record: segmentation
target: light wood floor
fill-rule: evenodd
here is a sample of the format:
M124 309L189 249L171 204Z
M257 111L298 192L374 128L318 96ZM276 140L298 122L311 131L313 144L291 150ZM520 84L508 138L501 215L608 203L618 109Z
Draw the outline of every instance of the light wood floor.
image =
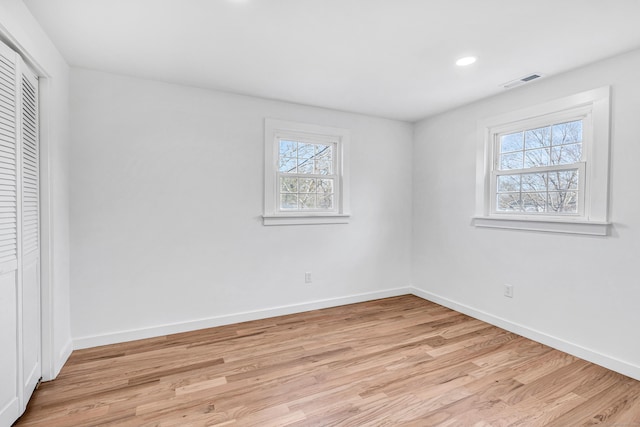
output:
M404 296L369 302L74 352L57 379L41 386L17 426L203 426L207 425L276 426L540 426L544 425L564 427L602 425L621 427L640 427L640 382L413 296Z

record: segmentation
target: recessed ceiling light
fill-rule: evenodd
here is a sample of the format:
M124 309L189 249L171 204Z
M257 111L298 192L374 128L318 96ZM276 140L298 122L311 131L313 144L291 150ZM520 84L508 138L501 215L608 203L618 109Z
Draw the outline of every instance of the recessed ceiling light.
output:
M457 60L456 63L457 66L467 66L472 64L476 62L477 58L473 56L467 56L469 57L464 57Z

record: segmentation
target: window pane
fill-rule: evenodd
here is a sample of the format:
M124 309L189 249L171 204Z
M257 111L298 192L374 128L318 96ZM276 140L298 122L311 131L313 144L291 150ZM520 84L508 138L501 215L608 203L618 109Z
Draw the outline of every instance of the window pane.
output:
M302 193L315 193L316 191L316 179L310 178L300 178L299 183L299 192Z
M333 193L333 179L318 179L317 182L317 193Z
M550 146L551 140L551 127L544 127L542 128L533 129L525 132L525 149L532 149L546 147Z
M582 151L582 143L577 143L575 144L564 145L556 146L552 147L551 152L551 165L571 164L581 161Z
M279 156L282 157L293 157L293 158L297 157L297 142L293 141L285 140L280 140L279 147Z
M317 207L321 209L333 209L333 195L320 195L320 193L317 197Z
M314 168L314 163L312 159L299 159L298 162L298 173L303 174L313 174Z
M500 149L501 153L521 150L523 149L523 133L519 132L515 133L501 136L500 141Z
M315 161L315 174L325 175L329 175L332 174L332 161L329 159L321 159Z
M298 179L294 177L280 177L280 188L282 193L296 193L298 190Z
M279 160L279 170L280 172L291 173L296 173L296 166L297 162L296 158L282 157Z
M577 205L578 193L575 191L559 191L555 192L549 192L549 210L558 213L577 213Z
M526 212L546 212L546 192L537 192L535 193L522 193L522 200L523 210Z
M501 175L497 177L497 192L511 192L515 191L520 192L520 180L521 174L515 175Z
M327 158L331 159L332 157L332 146L330 145L323 145L319 144L315 146L316 155L316 159L321 158Z
M516 152L514 153L502 154L500 157L500 169L502 170L517 169L521 169L523 166L523 152Z
M546 173L538 173L534 174L522 174L522 191L546 191L547 187L546 180Z
M300 209L316 209L316 195L314 194L300 194L299 197L299 201Z
M544 148L542 149L537 149L533 150L525 151L524 166L525 168L536 167L548 166L550 161L549 148Z
M497 210L504 212L517 212L521 211L520 204L520 193L516 193L512 194L497 194Z
M298 146L298 158L301 159L310 159L314 157L315 144L311 144L299 143Z
M549 190L577 190L578 186L579 178L577 169L574 170L549 172Z
M552 141L553 145L570 144L578 142L582 142L582 119L577 121L570 122L554 125L552 131Z
M280 208L284 210L287 209L298 209L298 195L296 194L281 194L281 199Z

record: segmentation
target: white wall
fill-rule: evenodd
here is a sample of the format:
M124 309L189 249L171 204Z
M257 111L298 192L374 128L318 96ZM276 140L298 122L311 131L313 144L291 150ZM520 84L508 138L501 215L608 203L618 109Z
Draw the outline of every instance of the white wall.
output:
M410 282L411 200L411 160L412 126L407 123L150 81L79 69L71 69L71 227L72 331L77 348L341 303L406 293ZM349 225L263 226L260 220L263 206L263 130L266 117L351 129L351 195L352 221ZM312 271L313 283L304 285L304 271Z
M534 83L417 123L414 137L413 230L413 282L418 294L535 338L640 379L640 341L638 334L640 322L640 281L637 268L640 255L640 199L638 195L640 147L640 50ZM612 141L610 218L613 223L612 234L604 238L573 235L475 228L471 225L475 200L475 178L476 128L477 120L606 85L612 86ZM514 285L515 297L511 299L503 297L503 285L507 283Z
M42 76L40 89L41 101L41 195L42 207L41 218L43 234L41 238L43 315L43 377L48 380L56 376L72 350L70 323L69 270L69 206L68 173L69 122L68 117L69 67L21 0L3 0L0 4L0 37L21 53L27 62L31 63Z

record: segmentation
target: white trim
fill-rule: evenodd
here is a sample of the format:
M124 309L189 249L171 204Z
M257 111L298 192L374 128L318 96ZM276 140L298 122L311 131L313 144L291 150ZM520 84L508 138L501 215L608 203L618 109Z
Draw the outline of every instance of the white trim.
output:
M430 292L412 286L411 293L414 295L483 321L501 328L575 356L625 375L635 379L640 380L640 366L598 352L554 336L508 320Z
M513 229L529 231L537 231L603 236L607 236L609 232L610 223L593 221L573 220L569 217L565 219L550 218L546 219L523 217L503 216L505 217L473 217L473 224L477 227L492 228Z
M124 342L196 330L273 317L344 305L409 294L410 287L400 287L386 290L356 294L348 296L332 298L282 306L277 306L271 308L237 313L151 327L120 331L106 334L81 337L74 339L74 349L79 349Z
M348 224L349 222L350 215L342 215L338 214L332 215L310 215L299 216L301 215L263 215L263 225L269 226L270 225L306 225L329 224Z
M71 355L74 349L74 344L72 339L70 338L60 350L58 354L57 360L55 361L53 375L54 373L54 378L58 375L63 366ZM45 380L44 376L42 380Z
M53 218L52 187L50 149L51 139L50 132L51 128L50 117L51 79L47 77L39 77L40 126L40 258L41 308L41 332L42 336L41 351L42 376L44 380L53 380L56 376L67 359L57 360L54 355L55 349L54 338L55 334L54 313L53 268Z
M527 108L498 115L478 122L476 161L476 209L473 224L480 227L491 227L568 233L606 235L608 231L608 200L610 109L610 88L606 86ZM533 215L494 212L495 171L494 167L496 145L495 134L548 124L554 121L574 118L580 116L584 117L585 125L583 144L583 161L586 160L586 165L579 166L585 169L580 180L582 197L580 203L578 215L553 215L543 214ZM565 166L571 169L575 164ZM524 173L521 169L514 173Z
M350 213L349 172L349 161L350 131L346 129L289 121L265 118L264 147L264 202L263 225L338 224L344 224L349 222ZM286 212L280 211L277 199L278 192L278 148L274 141L281 135L293 135L312 142L333 143L337 148L334 152L336 169L333 176L336 182L334 189L334 211Z

